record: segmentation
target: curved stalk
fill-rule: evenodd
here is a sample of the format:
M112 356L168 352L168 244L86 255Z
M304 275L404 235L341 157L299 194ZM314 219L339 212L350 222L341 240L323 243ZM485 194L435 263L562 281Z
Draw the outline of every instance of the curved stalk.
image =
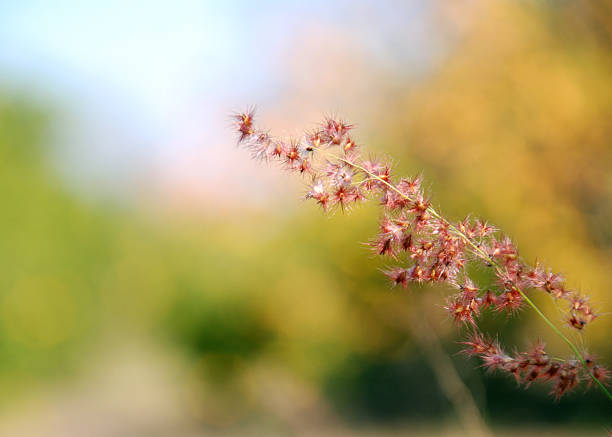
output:
M527 303L536 313L570 348L582 364L589 376L602 391L611 402L612 400L612 395L602 382L597 379L590 370L583 355L572 341L565 335L560 330L516 284L511 284L520 294ZM433 207L429 206L426 211L431 215L446 224L454 233L469 245L474 253L496 268L498 272L502 271L501 266L477 245L472 242L471 239L437 212ZM377 180L407 200L413 200L392 184L369 171L365 168L361 166L336 155L331 155L335 158L367 174L369 178Z

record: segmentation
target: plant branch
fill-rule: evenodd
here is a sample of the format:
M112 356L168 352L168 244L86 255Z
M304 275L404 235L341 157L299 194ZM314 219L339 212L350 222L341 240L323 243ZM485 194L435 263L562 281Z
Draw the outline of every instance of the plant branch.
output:
M581 362L589 376L598 386L608 398L612 402L612 395L602 382L596 378L590 370L583 355L572 341L565 335L560 330L540 309L526 294L526 293L515 284L511 284L536 313L570 348ZM502 272L502 267L491 257L477 245L466 235L437 212L433 207L429 206L427 212L445 224L459 237L471 247L473 252L482 258L488 263L495 267L498 272ZM367 174L369 178L377 180L407 200L413 200L394 185L363 167L357 164L338 156L334 155L335 158Z

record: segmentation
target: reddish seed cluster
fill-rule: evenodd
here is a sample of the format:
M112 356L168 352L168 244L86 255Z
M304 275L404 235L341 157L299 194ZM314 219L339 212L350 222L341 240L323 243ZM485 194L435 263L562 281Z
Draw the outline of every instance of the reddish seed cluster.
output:
M582 330L586 325L594 320L597 316L593 311L588 301L588 298L580 295L576 292L565 288L563 283L563 279L560 275L552 273L550 270L546 270L536 263L535 267L528 271L523 280L526 286L539 289L549 294L556 299L563 301L568 305L568 312L567 323L575 329Z
M478 319L486 308L511 314L520 310L525 305L525 290L536 289L544 291L558 302L566 305L566 324L580 331L596 317L586 298L565 287L562 278L537 264L530 266L523 261L511 239L500 235L496 228L481 220L469 218L457 223L450 222L433 209L429 197L423 190L421 177L396 179L392 177L390 164L371 156L364 157L350 133L354 125L328 117L317 129L307 132L298 140L286 140L272 137L267 132L255 129L252 110L234 116L240 144L249 149L255 158L279 163L283 168L308 176L311 185L305 197L315 201L326 211L337 209L348 211L357 203L367 198L379 198L382 209L379 232L370 245L375 254L387 257L398 264L383 271L393 284L408 288L409 283L446 282L458 291L448 298L445 308L456 324L469 326L477 332ZM528 383L540 379L555 380L554 394L559 396L575 386L579 380L578 361L572 359L559 363L550 361L540 345L536 345L529 353L512 356L505 355L496 343L476 335L469 344L474 348L472 353L482 357L487 368L502 370L514 374L519 382ZM471 262L482 264L495 272L496 282L479 287L469 276L465 267ZM592 363L591 371L598 380L605 381L609 374L606 369Z
M551 393L558 399L565 393L575 387L583 380L588 380L587 386L591 385L593 381L588 373L592 375L599 381L605 384L610 378L610 371L603 367L595 364L592 358L586 357L586 368L576 359L562 361L553 359L547 354L544 343L540 342L536 343L526 352L509 355L501 348L498 341L489 339L479 333L474 333L469 340L462 342L466 347L462 352L469 356L476 356L482 359L483 367L490 371L500 370L514 376L518 384L528 386L537 381L550 382L553 386Z

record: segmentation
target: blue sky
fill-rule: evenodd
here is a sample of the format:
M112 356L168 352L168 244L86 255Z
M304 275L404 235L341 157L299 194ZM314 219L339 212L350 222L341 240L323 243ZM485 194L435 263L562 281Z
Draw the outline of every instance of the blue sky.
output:
M302 32L312 23L333 27L354 40L379 63L395 67L404 63L425 64L431 42L424 38L423 20L427 12L427 2L349 2L310 1L306 2L252 1L210 2L182 0L171 1L18 1L0 3L0 87L48 100L64 110L55 127L54 147L57 162L71 184L114 192L125 191L125 187L145 177L159 162L172 164L172 158L227 138L218 131L225 128L227 112L246 103L276 100L284 80L280 66L286 56L300 57L300 53L291 53L297 31Z

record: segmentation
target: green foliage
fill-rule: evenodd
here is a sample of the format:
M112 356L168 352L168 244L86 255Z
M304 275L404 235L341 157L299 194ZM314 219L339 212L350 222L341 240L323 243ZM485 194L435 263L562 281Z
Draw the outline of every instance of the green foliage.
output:
M76 347L88 343L96 329L96 308L97 290L93 276L101 271L101 265L109 260L108 243L109 222L82 205L63 190L58 179L54 177L45 160L47 152L44 148L48 127L47 113L30 104L0 97L0 197L1 201L0 228L1 247L0 252L0 366L4 397L25 381L46 375L62 373L71 370L76 359Z

